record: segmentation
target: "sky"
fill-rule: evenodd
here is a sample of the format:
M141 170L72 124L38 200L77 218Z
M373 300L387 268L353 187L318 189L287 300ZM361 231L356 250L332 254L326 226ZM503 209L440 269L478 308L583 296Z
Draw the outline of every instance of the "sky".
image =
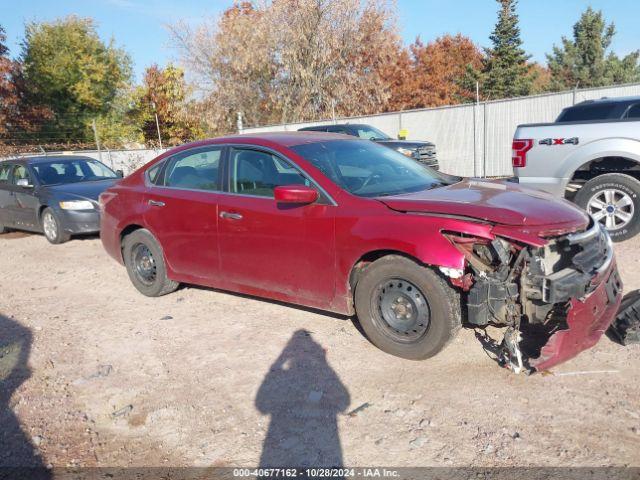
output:
M25 22L46 21L71 14L93 17L97 21L99 33L105 41L113 37L117 45L125 49L133 59L136 78L140 79L145 68L155 62L162 66L171 61L177 61L177 52L170 47L166 25L182 20L195 25L208 16L215 16L232 4L231 0L0 0L0 23L7 32L8 45L13 56L19 55ZM618 32L611 48L621 56L640 48L640 30L637 25L640 14L640 0L520 0L518 10L524 47L534 60L545 63L545 53L550 52L554 44L559 44L562 36L570 36L573 25L588 6L603 11L607 20L615 23ZM498 4L495 0L396 0L401 34L407 45L419 35L425 43L445 33L462 33L481 46L489 45L489 36L495 24Z

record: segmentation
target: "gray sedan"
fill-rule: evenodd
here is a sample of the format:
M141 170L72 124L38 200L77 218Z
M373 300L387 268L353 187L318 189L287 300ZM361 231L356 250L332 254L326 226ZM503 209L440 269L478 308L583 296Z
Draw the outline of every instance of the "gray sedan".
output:
M71 156L43 156L0 161L0 233L13 229L42 232L51 243L64 243L73 235L99 232L100 218L98 196L117 181L122 176L121 172L115 172L102 163L89 157Z

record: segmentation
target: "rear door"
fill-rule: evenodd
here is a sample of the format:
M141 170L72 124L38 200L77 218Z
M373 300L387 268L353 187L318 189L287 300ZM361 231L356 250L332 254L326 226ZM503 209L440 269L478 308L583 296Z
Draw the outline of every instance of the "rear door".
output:
M11 172L13 165L9 163L0 163L0 225L9 227L14 226L13 208L14 200L13 193L11 189L10 180Z
M166 160L159 171L150 172L153 178L147 178L149 187L144 198L144 219L147 226L161 243L166 260L171 269L183 278L189 278L196 282L207 284L217 277L219 270L218 243L217 235L218 205L220 198L220 168L224 151L223 146L207 146L180 152Z
M302 184L314 186L313 182L285 159L269 151L245 147L230 149L228 157L228 192L219 202L219 232L221 272L225 279L239 285L255 289L254 293L260 294L276 292L288 296L291 300L321 305L333 299L335 274L334 261L334 225L335 205L329 198L321 193L320 198L316 203L308 205L280 205L274 199L274 187L281 185Z

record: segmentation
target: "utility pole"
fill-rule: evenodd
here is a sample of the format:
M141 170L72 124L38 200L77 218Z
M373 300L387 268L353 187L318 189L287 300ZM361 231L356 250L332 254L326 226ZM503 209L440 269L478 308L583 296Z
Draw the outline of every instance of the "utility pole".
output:
M332 116L333 124L336 124L336 117L335 110L336 102L335 98L332 98L331 102L332 112Z
M237 114L237 129L239 134L242 134L243 132L243 123L242 112L238 111Z
M96 146L97 148L99 159L102 163L102 158L100 145L98 133L95 119L93 119L92 124Z
M477 121L477 110L479 107L480 100L479 93L479 83L480 82L476 81L476 102L473 108L473 143L474 141L473 149L474 147L473 154L473 173L474 177L477 177L477 133L477 129L476 125Z
M155 120L157 129L157 133L159 142L160 149L163 149L163 147L160 130L159 123L159 121L157 113L156 104L155 102L151 102L154 109Z

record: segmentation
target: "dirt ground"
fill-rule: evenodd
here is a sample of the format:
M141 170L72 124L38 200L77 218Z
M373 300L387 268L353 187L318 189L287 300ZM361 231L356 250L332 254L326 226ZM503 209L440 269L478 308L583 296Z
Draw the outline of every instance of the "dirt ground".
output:
M349 319L251 298L189 286L158 300L141 296L130 283L125 270L105 254L98 238L76 240L53 247L42 236L11 233L0 238L0 465L107 466L249 466L281 464L369 466L640 466L640 345L621 347L604 337L597 346L555 369L553 375L518 376L498 367L482 350L472 331L464 330L442 354L427 362L410 362L385 355L366 341ZM639 238L615 246L626 291L640 288Z

